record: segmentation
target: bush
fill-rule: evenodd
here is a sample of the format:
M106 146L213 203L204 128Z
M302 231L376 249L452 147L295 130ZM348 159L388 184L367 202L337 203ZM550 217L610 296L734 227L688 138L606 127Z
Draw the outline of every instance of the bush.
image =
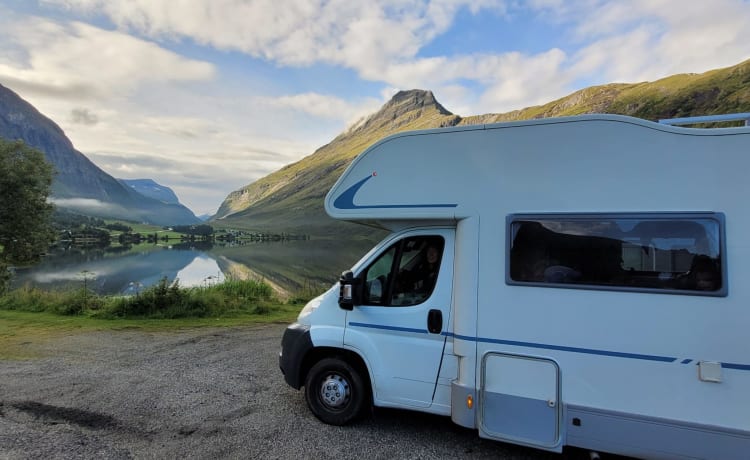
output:
M81 290L69 291L60 293L51 304L47 311L51 311L63 315L76 315L81 314L87 311L92 311L101 309L105 303L104 299L92 291L80 289Z
M267 315L277 310L279 301L275 297L270 286L262 282L233 280L220 284L204 288L180 288L178 279L171 283L163 277L157 284L133 296L123 297L103 297L85 289L56 292L26 286L10 291L4 295L0 295L0 309L36 312L47 312L65 315L92 314L100 318L142 318L165 319L201 317L224 317L245 314Z
M214 290L227 297L248 300L268 300L272 299L274 295L273 290L267 283L251 280L232 280L230 279L220 284L207 288L208 291Z
M10 269L7 263L1 260L0 261L0 295L7 293L13 274Z
M53 311L56 304L55 297L60 294L44 291L40 289L27 286L10 291L5 295L0 298L0 309L35 312Z
M132 297L120 298L114 300L106 310L105 316L124 317L138 316L143 317L163 317L164 312L168 310L174 310L175 306L179 305L184 297L184 293L179 286L179 281L177 280L170 284L165 276L155 285Z

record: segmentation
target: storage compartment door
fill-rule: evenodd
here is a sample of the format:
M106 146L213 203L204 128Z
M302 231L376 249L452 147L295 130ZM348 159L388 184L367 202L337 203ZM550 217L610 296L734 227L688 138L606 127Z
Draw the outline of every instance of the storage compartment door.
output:
M482 362L482 374L480 424L481 430L486 437L514 442L542 448L553 449L559 445L559 432L560 408L559 399L559 370L557 364L550 360L540 358L499 353L487 353Z

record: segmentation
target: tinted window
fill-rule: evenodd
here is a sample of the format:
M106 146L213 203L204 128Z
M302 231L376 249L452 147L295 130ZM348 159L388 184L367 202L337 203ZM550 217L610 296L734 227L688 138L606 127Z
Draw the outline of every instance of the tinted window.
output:
M365 282L364 287L363 300L365 305L387 305L404 306L420 304L430 296L436 283L443 251L444 241L441 236L417 236L403 239L395 243L380 255L363 273Z
M724 277L722 271L721 237L722 227L720 215L638 216L621 215L604 217L576 216L533 217L513 216L509 221L510 250L509 275L510 282L568 285L600 286L620 288L655 289L665 291L684 291L716 295L724 292Z

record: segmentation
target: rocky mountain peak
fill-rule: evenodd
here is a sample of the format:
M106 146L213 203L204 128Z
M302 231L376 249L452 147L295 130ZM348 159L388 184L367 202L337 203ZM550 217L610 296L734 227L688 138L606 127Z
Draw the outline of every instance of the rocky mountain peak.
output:
M442 106L435 98L433 92L428 90L413 89L411 90L403 90L396 93L389 102L384 105L380 112L386 112L394 110L404 112L415 110L427 110L432 109L436 110L442 115L454 115Z
M437 101L432 91L427 90L414 89L399 91L378 111L356 123L344 133L344 136L360 133L366 131L385 129L396 133L402 127L419 119L443 119L439 121L439 126L448 126L455 125L460 121L460 117L451 113Z

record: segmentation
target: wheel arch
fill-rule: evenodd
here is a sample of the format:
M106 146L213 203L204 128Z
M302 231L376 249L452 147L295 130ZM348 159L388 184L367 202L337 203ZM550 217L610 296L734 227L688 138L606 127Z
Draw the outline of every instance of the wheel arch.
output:
M372 378L368 367L364 359L357 353L353 351L345 349L333 347L314 347L304 357L300 371L299 378L300 382L305 382L308 374L310 370L316 363L325 358L336 358L346 362L354 368L361 376L366 383L370 401L372 404L373 398Z

